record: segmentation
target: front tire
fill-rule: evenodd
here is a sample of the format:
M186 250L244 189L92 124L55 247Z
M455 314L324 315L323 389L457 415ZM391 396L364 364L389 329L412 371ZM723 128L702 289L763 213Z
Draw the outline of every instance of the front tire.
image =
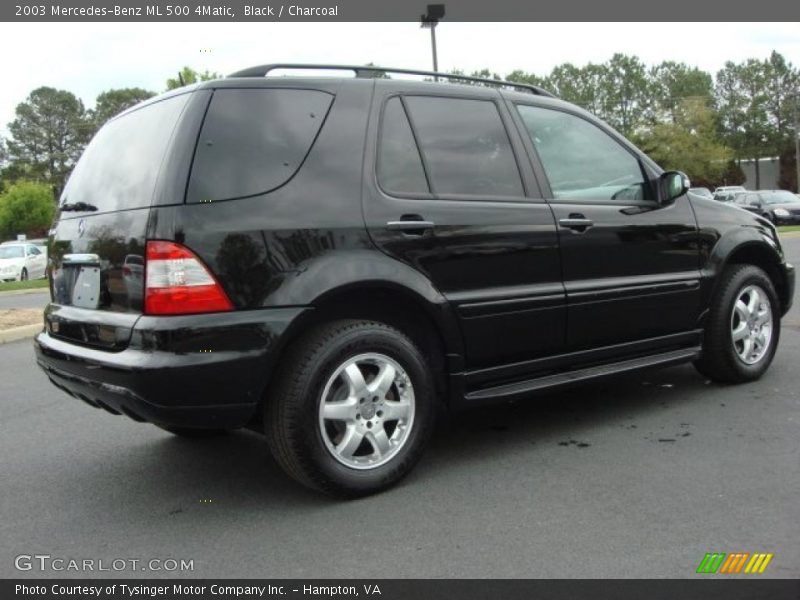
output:
M373 321L343 320L324 325L304 336L293 345L283 361L265 407L265 430L274 458L289 475L304 485L336 496L355 497L375 493L394 485L407 474L420 458L433 429L435 410L435 384L422 353L408 337L390 326Z
M738 383L756 380L762 376L772 362L780 338L780 304L772 282L763 270L753 265L731 265L722 274L719 286L714 295L704 334L702 356L695 364L699 372L717 382Z

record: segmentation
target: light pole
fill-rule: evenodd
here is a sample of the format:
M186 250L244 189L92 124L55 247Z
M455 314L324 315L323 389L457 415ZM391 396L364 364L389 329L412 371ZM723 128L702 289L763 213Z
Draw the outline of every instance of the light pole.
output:
M438 65L436 41L435 30L439 20L443 18L445 14L445 4L429 4L427 7L427 13L420 16L421 28L430 28L431 34L432 55L433 63L433 71L438 73ZM438 82L438 76L433 78Z

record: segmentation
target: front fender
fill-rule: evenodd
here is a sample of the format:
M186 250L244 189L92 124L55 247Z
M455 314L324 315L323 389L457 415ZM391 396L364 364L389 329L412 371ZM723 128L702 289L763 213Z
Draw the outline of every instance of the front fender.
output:
M752 226L742 226L712 235L713 243L707 243L707 252L701 252L702 260L701 270L703 294L703 306L709 307L701 314L701 320L705 317L721 281L720 276L729 264L744 263L751 263L763 268L772 279L779 294L784 314L791 303L791 287L788 280L790 267L786 265L782 249L774 229L766 223ZM705 232L707 237L713 232Z

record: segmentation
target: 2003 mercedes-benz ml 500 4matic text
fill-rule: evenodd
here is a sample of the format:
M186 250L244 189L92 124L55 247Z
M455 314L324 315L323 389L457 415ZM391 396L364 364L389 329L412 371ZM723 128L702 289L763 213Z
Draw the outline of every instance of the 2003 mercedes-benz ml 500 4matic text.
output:
M794 268L785 261L774 226L759 216L687 193L689 183L682 173L665 171L596 117L531 85L460 79L474 85L379 77L388 70L348 66L357 76L274 76L276 65L267 65L168 93L130 109L105 125L86 149L64 191L49 245L51 302L46 309L44 330L35 340L38 362L55 386L93 406L190 437L243 427L263 430L276 459L291 476L308 486L344 497L371 493L395 484L420 459L439 407L460 407L532 396L534 392L616 373L689 361L715 382L745 382L761 377L772 361L794 289Z

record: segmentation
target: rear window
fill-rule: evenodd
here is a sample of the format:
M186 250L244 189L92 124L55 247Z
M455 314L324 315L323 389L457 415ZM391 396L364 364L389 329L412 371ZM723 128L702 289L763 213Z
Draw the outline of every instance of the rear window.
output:
M62 195L61 204L86 203L89 211L104 212L150 206L161 165L177 122L190 94L181 94L150 104L109 122L95 135L77 164Z
M194 159L186 202L196 203L245 197L269 192L285 184L298 170L309 151L324 120L333 98L331 94L314 90L282 89L224 89L215 91L201 130Z

